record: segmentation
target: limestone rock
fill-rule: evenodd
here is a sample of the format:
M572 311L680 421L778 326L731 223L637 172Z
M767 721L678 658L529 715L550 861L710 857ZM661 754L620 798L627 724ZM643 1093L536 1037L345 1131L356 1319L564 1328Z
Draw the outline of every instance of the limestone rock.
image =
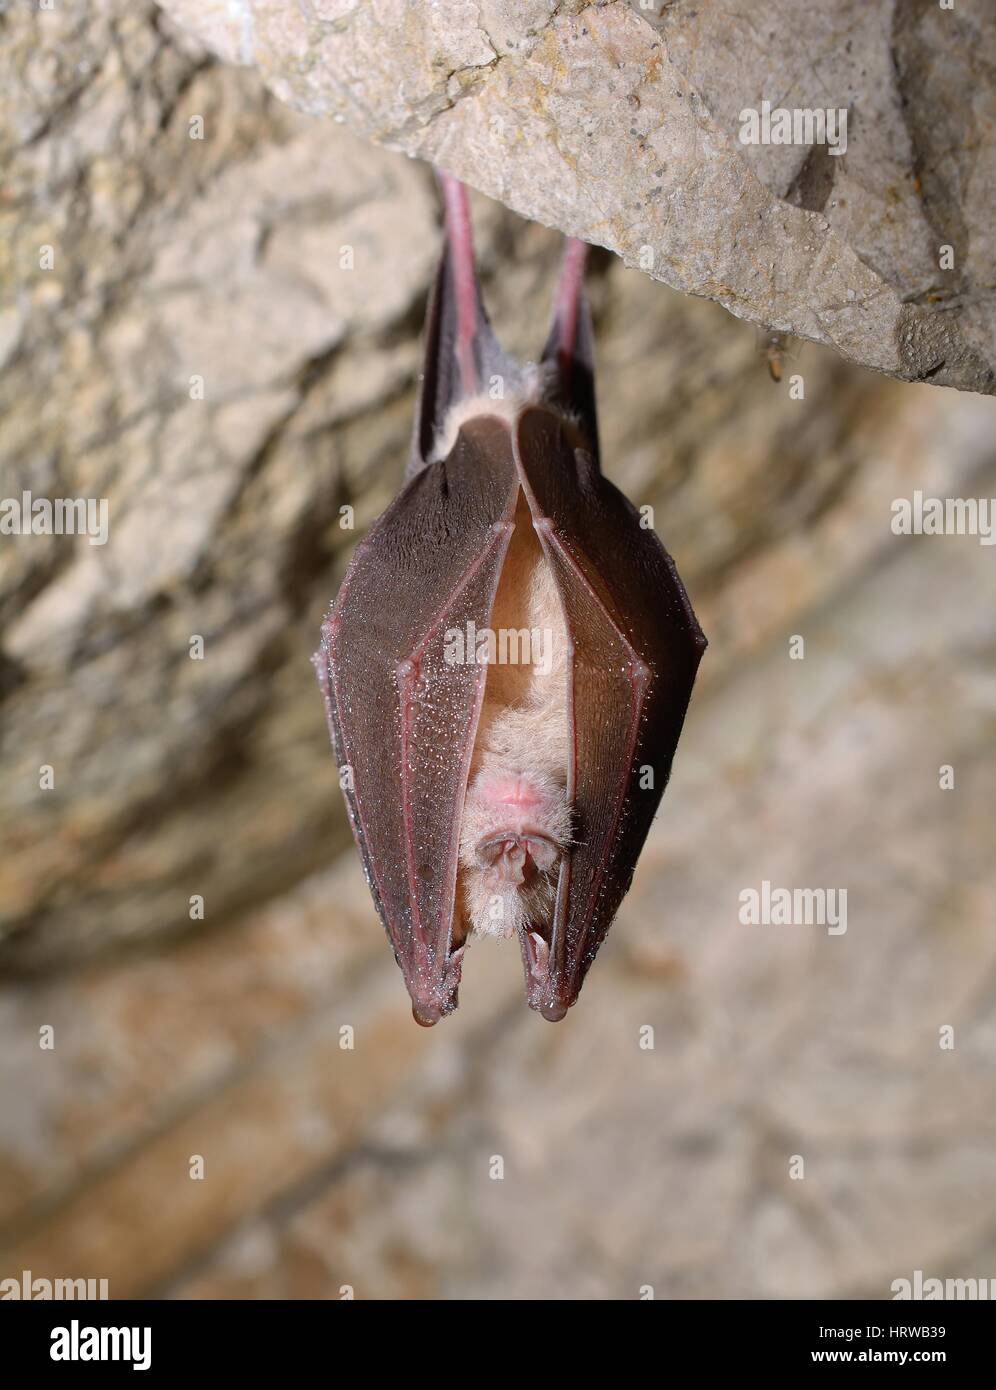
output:
M160 0L167 12L229 60L254 64L276 96L310 115L345 123L374 141L439 164L521 214L610 249L678 290L716 300L741 318L834 347L853 361L899 377L987 392L996 387L996 318L991 291L996 203L996 30L968 6L942 10L933 0L869 5L860 0L834 0L802 10L790 0L758 0L740 15L718 0L617 0L441 1L428 7L392 0L368 6L353 0L244 0L222 8L193 0ZM741 112L771 107L847 113L846 138L835 153L829 144L743 144Z

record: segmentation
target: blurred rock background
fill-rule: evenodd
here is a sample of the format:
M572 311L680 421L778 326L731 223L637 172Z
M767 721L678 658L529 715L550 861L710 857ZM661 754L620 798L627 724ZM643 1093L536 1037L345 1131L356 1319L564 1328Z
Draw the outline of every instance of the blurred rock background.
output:
M917 1267L932 1275L996 1276L996 832L993 825L996 613L993 550L970 537L900 539L889 530L894 497L996 495L996 406L987 398L887 380L813 345L789 344L775 383L760 334L711 303L682 297L602 254L591 267L605 466L638 504L650 503L711 640L669 790L631 894L572 1015L555 1029L525 1009L517 952L482 942L469 953L459 1013L429 1034L417 1029L350 846L309 655L355 539L395 491L408 442L422 313L438 247L437 203L428 169L277 104L252 72L222 67L151 5L107 1L2 15L0 259L0 494L108 498L111 536L104 548L66 537L0 537L0 1273L109 1278L112 1295L356 1297L616 1297L881 1295ZM559 249L557 235L475 197L476 228L491 316L508 348L526 358L540 347ZM739 925L739 892L760 883L848 889L848 933ZM805 637L805 660L789 660L791 635ZM940 765L955 767L954 790L940 790Z

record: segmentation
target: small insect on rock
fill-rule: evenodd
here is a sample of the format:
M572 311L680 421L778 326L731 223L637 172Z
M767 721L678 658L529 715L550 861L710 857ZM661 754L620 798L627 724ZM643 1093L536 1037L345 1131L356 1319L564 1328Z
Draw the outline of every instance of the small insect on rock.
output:
M585 246L567 241L549 337L539 363L520 366L504 355L489 326L476 279L465 190L444 174L445 242L429 314L425 362L411 452L401 492L358 547L327 618L315 660L351 820L371 893L406 981L416 1021L428 1027L455 1009L465 949L473 934L516 937L521 948L528 1005L554 1022L573 1004L626 891L665 785L705 641L673 563L631 504L600 472L593 379L591 326L582 288Z

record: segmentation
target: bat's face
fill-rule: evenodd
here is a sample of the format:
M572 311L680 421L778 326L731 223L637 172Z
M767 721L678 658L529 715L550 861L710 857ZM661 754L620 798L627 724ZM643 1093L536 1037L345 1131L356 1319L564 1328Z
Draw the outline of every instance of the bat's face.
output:
M598 471L588 320L580 295L580 257L569 248L550 341L538 368L520 369L501 354L479 304L460 192L447 184L449 240L434 298L419 421L405 487L358 549L325 625L317 665L352 822L371 891L408 985L416 1021L429 1025L455 1008L465 949L475 934L518 938L529 1005L556 1022L573 1002L628 884L667 777L704 641L670 559L628 502ZM505 389L497 403L480 386L498 377Z

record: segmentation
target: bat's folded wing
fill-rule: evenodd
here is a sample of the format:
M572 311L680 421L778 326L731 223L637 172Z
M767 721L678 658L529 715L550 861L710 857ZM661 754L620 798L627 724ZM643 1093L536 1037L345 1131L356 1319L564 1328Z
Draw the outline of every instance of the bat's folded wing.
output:
M508 424L486 417L465 425L449 458L424 468L411 480L358 548L323 630L323 645L316 662L326 699L330 728L355 834L373 897L406 979L418 1021L429 1024L454 1007L461 952L450 950L462 807L480 711L486 668L473 662L454 636L488 624L513 522L518 485Z
M578 447L571 426L546 409L530 409L521 416L516 437L517 458L538 535L559 587L570 643L568 712L571 725L568 788L574 808L574 845L562 865L546 970L526 974L531 1006L557 1020L576 999L588 969L625 894L669 774L699 661L706 644L672 560L629 502L600 472L592 456Z

